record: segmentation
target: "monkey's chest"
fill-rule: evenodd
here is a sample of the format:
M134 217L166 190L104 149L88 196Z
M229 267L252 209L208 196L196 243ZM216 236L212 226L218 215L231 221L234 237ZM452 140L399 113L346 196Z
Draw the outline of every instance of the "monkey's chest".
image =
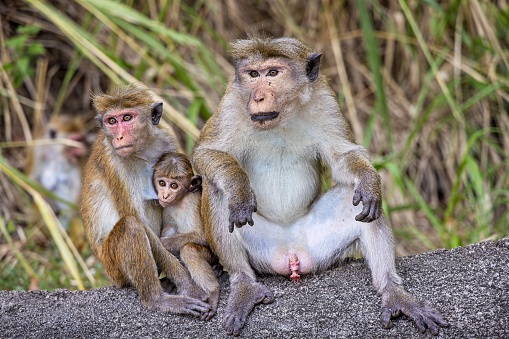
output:
M274 157L261 157L251 162L250 166L245 167L251 180L251 184L255 192L258 206L258 213L268 219L281 224L288 224L296 220L306 213L307 213L311 204L320 192L320 177L318 163L300 158L290 154L287 154Z

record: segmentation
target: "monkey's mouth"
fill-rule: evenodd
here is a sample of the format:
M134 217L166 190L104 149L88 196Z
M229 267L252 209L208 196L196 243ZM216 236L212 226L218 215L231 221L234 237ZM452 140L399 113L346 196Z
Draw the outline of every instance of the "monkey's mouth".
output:
M280 112L273 111L271 112L262 112L254 114L251 114L251 120L255 122L263 122L267 121L272 120L278 117L279 113Z
M124 149L133 147L135 145L133 144L129 144L131 145L127 145L115 148L116 151Z

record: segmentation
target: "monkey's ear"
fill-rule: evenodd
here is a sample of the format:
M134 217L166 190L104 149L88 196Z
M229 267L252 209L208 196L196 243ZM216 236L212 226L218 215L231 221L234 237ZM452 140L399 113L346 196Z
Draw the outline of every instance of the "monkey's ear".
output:
M191 183L190 187L188 191L191 192L198 192L201 188L202 180L201 176L196 175L191 178Z
M307 59L307 63L306 68L307 75L310 81L313 82L317 79L319 71L320 59L322 55L322 53L311 53Z
M101 128L103 127L103 116L101 113L97 115L94 119L98 125L100 129Z
M151 105L151 107L152 121L153 125L158 125L163 112L163 103L161 102L156 102Z

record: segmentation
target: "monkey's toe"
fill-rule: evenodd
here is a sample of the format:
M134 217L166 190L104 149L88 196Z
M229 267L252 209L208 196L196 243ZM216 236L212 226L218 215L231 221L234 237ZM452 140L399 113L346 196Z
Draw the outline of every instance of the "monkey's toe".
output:
M432 335L438 335L439 331L439 327L447 327L448 324L440 313L433 308L419 301L405 291L398 291L392 295L389 299L384 302L385 305L382 310L381 321L384 328L391 328L392 326L391 318L395 318L402 313L413 319L418 329L421 333L425 333L427 327Z

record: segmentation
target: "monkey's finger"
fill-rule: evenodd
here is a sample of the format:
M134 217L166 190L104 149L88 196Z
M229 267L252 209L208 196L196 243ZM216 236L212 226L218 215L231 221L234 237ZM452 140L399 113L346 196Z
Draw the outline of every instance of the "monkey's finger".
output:
M378 218L376 216L378 208L377 204L373 203L371 203L369 215L368 215L367 219L369 219L368 223Z
M369 215L370 204L366 203L367 204L364 204L362 212L355 217L356 220L359 221L363 222L367 222L368 220L367 216Z
M389 329L393 327L393 324L391 320L391 313L390 309L386 308L383 308L382 313L380 317L381 319L382 325L385 329Z
M232 220L229 225L229 233L233 233L234 229L234 223Z
M424 321L429 329L431 334L436 336L437 334L438 336L439 331L438 327L432 320L428 319L424 319Z
M200 313L191 309L187 309L185 313L189 314L196 317L200 317Z
M378 219L381 215L381 210L382 210L381 206L378 205L376 206L375 219Z
M249 217L247 222L248 222L249 225L252 226L254 225L254 221L253 221L252 217Z
M233 315L226 314L223 318L223 326L228 335L232 335L233 333Z
M200 319L200 320L205 321L207 321L211 319L215 313L213 310L210 310L210 311L202 313Z
M422 318L419 316L415 316L414 319L416 325L420 333L425 333L426 329L423 322Z
M239 219L238 223L238 227L241 227L247 223L247 218L245 217L243 217Z
M362 199L362 194L361 196L360 192L356 191L353 198L353 205L356 206L359 204Z
M428 314L427 314L433 321L435 323L442 327L447 327L449 326L448 322L444 319L441 313L434 309L429 307Z
M239 336L240 332L240 329L243 327L246 320L246 317L242 316L237 316L239 317L235 317L235 321L234 325L233 334L235 336Z

